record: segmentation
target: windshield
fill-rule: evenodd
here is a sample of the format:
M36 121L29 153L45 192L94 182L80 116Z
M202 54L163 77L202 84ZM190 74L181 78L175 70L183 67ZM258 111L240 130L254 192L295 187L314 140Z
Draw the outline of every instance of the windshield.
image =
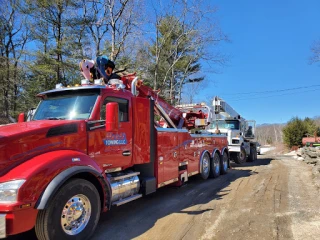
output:
M33 120L41 120L45 119L54 120L61 120L68 119L66 120L76 119L74 120L88 119L90 116L96 100L98 95L98 93L75 91L77 92L59 92L59 96L56 92L53 96L49 96L45 99L41 101L34 115Z
M218 124L218 128L221 129L239 129L239 121L224 121L218 120L220 121L216 121L211 124L211 129L216 129Z

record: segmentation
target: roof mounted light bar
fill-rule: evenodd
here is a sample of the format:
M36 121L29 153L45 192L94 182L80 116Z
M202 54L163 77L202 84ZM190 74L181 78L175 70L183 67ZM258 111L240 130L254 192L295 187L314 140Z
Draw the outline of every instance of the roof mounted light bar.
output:
M82 87L84 85L89 85L90 83L91 82L87 79L82 79L81 82Z
M62 83L57 83L59 84L56 84L55 88L58 89L63 88L63 87Z

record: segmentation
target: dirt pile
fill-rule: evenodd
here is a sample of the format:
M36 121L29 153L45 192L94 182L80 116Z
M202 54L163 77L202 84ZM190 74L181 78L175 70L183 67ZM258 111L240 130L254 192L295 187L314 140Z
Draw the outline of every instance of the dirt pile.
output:
M302 147L304 148L300 148L297 152L298 160L302 160L308 164L310 164L314 166L312 171L314 179L315 179L315 183L320 189L320 147Z

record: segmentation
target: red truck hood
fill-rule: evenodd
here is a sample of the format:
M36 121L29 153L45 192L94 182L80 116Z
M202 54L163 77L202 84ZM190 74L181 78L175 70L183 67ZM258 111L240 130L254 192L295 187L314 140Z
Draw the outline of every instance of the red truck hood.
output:
M86 149L86 138L84 137L86 133L85 122L77 120L72 121L68 120L40 120L36 121L26 122L0 126L0 176L4 174L13 167L27 160L36 155L46 152L58 149L75 149L85 153Z

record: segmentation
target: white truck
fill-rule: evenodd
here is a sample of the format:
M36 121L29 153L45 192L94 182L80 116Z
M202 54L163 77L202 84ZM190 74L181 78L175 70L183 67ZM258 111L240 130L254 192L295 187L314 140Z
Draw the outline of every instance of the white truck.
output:
M217 96L213 100L213 110L216 115L216 119L212 121L208 130L210 132L226 134L228 141L228 147L230 155L230 159L234 160L236 163L241 164L247 161L255 161L257 158L257 142L254 141L255 125L255 120L246 120L240 116L240 114L233 109L229 104L222 99Z

